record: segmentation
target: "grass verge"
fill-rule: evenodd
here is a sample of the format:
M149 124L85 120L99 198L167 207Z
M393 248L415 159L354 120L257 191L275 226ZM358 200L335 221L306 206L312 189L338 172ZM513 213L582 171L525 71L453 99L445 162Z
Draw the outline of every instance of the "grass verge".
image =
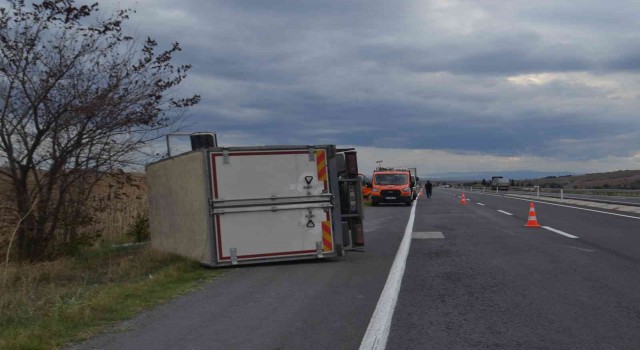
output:
M66 258L51 262L28 265L12 265L1 275L0 289L0 349L56 349L70 342L81 340L98 332L113 323L131 318L139 311L157 305L194 288L217 275L217 271L203 268L197 263L172 255L156 252L145 246L105 247L85 251L73 258Z

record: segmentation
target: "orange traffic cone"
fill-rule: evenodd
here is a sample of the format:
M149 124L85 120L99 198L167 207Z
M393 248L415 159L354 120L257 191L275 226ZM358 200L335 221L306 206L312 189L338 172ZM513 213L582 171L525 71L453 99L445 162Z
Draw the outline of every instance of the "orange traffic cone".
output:
M467 204L467 202L464 192L462 192L462 194L460 204L464 204L463 205Z
M540 227L542 226L538 223L534 206L534 203L532 202L531 201L530 206L528 220L526 225L524 226L527 227Z

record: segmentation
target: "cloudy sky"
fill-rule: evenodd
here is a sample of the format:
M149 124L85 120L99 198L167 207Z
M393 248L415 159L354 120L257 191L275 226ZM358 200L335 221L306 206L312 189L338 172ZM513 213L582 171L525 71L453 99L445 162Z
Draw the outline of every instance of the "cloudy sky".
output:
M203 97L200 105L190 111L188 130L217 132L222 145L309 144L331 143L358 148L361 171L370 172L378 159L389 165L417 166L422 174L457 171L518 170L589 172L640 168L640 1L487 0L360 1L244 0L217 1L209 0L142 0L121 2L119 6L136 8L130 24L138 37L154 36L160 43L180 42L183 48L179 61L193 64L193 70L180 92L198 92Z

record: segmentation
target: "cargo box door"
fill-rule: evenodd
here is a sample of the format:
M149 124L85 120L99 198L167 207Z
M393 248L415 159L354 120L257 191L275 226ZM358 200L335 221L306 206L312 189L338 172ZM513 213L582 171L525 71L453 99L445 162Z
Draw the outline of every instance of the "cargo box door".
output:
M302 206L298 205L287 205L272 208L256 207L249 207L238 209L214 209L217 250L218 261L226 261L281 257L300 255L321 255L334 252L330 216L327 211L331 205Z
M235 262L239 261L293 256L314 255L322 256L334 252L333 233L331 219L331 195L329 191L326 161L326 150L301 150L241 152L211 152L210 157L212 188L212 213L214 220L215 239L218 262Z
M250 152L211 152L210 157L212 180L213 199L220 205L244 205L255 204L259 205L280 202L291 202L328 200L328 178L326 162L326 152L323 148L316 150L301 150ZM265 203L265 199L271 201Z

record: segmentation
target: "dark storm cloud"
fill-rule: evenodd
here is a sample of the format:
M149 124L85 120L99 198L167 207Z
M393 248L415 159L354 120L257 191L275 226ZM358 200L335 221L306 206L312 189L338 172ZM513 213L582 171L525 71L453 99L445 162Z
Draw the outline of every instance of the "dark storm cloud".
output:
M332 143L389 148L423 148L505 155L543 155L586 160L611 155L626 156L640 152L640 145L631 141L635 131L640 130L640 120L634 115L639 108L640 82L640 50L636 15L640 9L631 2L569 1L314 1L202 1L152 2L138 6L141 32L149 33L163 42L180 41L184 49L179 59L195 66L185 88L197 91L204 97L200 106L192 110L194 129L214 129L222 135L242 135L242 142L303 143Z

